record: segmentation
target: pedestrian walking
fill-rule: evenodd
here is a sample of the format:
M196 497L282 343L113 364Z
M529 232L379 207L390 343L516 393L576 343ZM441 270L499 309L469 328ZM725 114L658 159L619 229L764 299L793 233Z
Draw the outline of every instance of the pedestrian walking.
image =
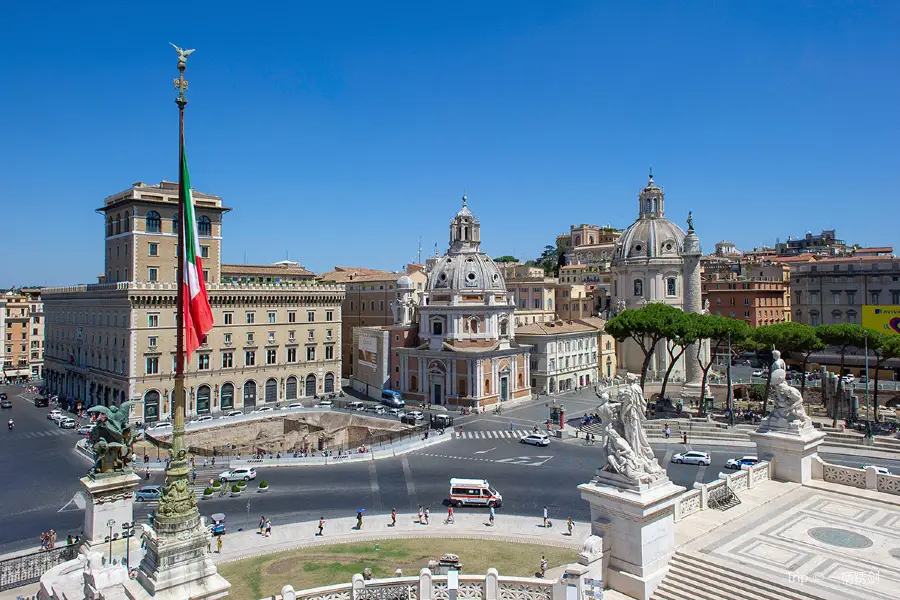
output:
M264 530L266 522L266 517L262 516L259 522L258 529L259 527L259 533L261 536L264 532Z
M453 507L451 504L448 508L447 524L453 524L454 522L454 514Z
M489 509L489 525L493 527L494 526L495 516L495 510L493 506L492 505Z
M670 428L668 424L665 424L665 438L670 438Z
M546 505L543 508L543 527L546 528L548 527L548 509Z
M430 512L428 507L425 507L424 512L424 524L428 526L429 522Z
M396 525L396 516L397 518L396 512L396 508L392 508L391 515L391 523L388 525L391 527L395 527Z
M270 537L271 533L272 526L271 521L267 519L265 525L265 537Z
M144 456L144 460L145 466L148 462L149 464L149 456L146 452Z
M204 468L208 466L208 459L206 458L204 458L204 462L203 464Z
M687 434L686 432L682 432L683 440L683 444L687 445Z
M357 530L361 530L363 525L363 511L361 510L357 512L357 524L356 528Z
M217 546L217 551L220 555L222 552L223 542L221 534L219 537L218 535Z
M573 518L569 515L567 522L568 535L571 537L573 534L574 523Z
M544 555L542 555L540 565L540 569L541 577L544 577L547 569L548 565L546 558Z
M318 525L318 531L316 535L317 536L323 536L323 531L325 522L324 517L320 517Z
M418 508L417 519L418 524L422 524L423 520L423 506L419 504Z

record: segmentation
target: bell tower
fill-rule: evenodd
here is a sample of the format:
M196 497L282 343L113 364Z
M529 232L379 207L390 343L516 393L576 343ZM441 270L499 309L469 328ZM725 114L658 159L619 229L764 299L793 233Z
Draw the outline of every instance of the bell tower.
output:
M639 219L654 218L660 218L664 217L664 190L655 184L651 169L648 183L639 194Z
M467 207L467 197L464 193L462 197L462 207L451 221L450 226L450 245L448 254L477 253L480 251L480 222Z

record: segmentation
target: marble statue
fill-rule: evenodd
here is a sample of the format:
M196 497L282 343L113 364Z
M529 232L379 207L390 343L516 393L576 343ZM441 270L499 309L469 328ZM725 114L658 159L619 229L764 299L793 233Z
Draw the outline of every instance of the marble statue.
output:
M616 301L615 310L616 314L618 314L622 312L626 309L626 305L625 300L620 298Z
M785 362L781 357L780 351L773 349L772 356L773 354L773 362L771 368L773 373L778 370L786 370L786 366Z
M705 299L703 303L703 307L701 313L701 314L705 315L709 315L710 313L710 303L708 299Z
M803 399L799 391L788 383L786 377L785 363L780 357L780 352L776 350L772 353L775 359L771 375L770 394L773 404L773 408L766 420L769 427L776 427L783 428L791 426L805 428L812 425L811 420L806 414L803 405Z
M607 392L596 392L601 401L597 410L603 425L601 451L605 463L601 470L618 474L633 484L648 484L665 477L665 472L657 462L644 427L646 403L636 375L629 373L626 377L627 386L619 394L615 401L611 400Z
M90 472L91 474L117 472L123 472L131 461L134 433L129 420L131 406L135 402L129 401L117 406L96 406L89 408L87 412L96 414L98 418L95 426L90 433L88 440L91 445L95 458L95 463Z

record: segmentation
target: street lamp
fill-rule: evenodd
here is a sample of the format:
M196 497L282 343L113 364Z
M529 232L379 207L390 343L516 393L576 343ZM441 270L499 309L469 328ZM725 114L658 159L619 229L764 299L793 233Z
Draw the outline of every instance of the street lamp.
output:
M109 564L112 564L112 555L113 533L113 528L117 522L113 519L109 519L106 524L109 529Z
M126 546L126 569L129 570L130 568L130 540L134 533L134 530L136 526L136 522L130 522L122 523L121 527L123 531L123 537L125 538Z
M730 330L728 334L727 373L728 386L727 393L727 402L729 417L729 426L733 428L734 424L733 391L731 372L732 360L731 335Z
M872 430L870 421L869 404L869 364L868 341L868 334L866 332L864 346L865 344L865 372L866 386L865 391L866 413L866 431L865 435L866 439L870 441L872 438Z

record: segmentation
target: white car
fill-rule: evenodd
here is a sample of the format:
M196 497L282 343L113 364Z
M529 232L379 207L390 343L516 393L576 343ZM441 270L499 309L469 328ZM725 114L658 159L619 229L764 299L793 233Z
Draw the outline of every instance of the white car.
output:
M242 467L221 473L218 478L221 482L238 481L242 480L247 481L252 480L256 478L256 474L255 469L246 467Z
M841 378L844 384L851 384L855 382L855 377L852 375L846 375Z
M417 421L420 420L424 419L424 414L420 411L418 410L408 411L407 415L411 416L417 420Z
M159 422L150 426L148 429L154 433L167 431L173 429L173 424L170 422Z
M744 457L728 459L725 464L725 468L739 470L746 466L753 466L759 462L759 458L756 456L742 456Z
M304 408L303 404L301 403L293 403L289 405L288 404L287 409L291 410Z
M890 471L886 468L881 466L875 465L867 465L862 468L867 468L871 467L871 468L875 469L876 473L880 475L891 475Z
M228 417L242 416L243 412L239 410L231 410L233 411L229 411L226 415Z
M80 435L89 435L94 428L94 425L85 425L80 427L79 427L76 432Z
M69 429L75 429L77 425L75 419L68 417L64 417L58 420L58 428Z
M48 413L47 418L56 421L58 421L63 415L62 411L58 409L53 409Z
M214 418L210 415L201 415L203 416L199 416L194 419L190 421L190 424L194 424L206 422L214 420L212 419Z
M550 443L550 438L546 434L540 433L533 433L521 438L520 442L525 444L529 444L542 447L548 446Z
M262 407L257 409L251 412L253 413L250 414L256 414L268 412L274 412L274 409L271 407L265 406L267 407Z
M333 404L332 400L328 399L325 399L318 402L317 407L328 408L332 408Z
M708 452L698 451L692 451L694 450L683 453L679 453L672 456L671 462L679 464L692 464L705 466L709 466L711 463L711 459Z
M393 416L400 417L404 415L405 413L406 412L399 408L394 407L387 410L388 414L392 415Z

